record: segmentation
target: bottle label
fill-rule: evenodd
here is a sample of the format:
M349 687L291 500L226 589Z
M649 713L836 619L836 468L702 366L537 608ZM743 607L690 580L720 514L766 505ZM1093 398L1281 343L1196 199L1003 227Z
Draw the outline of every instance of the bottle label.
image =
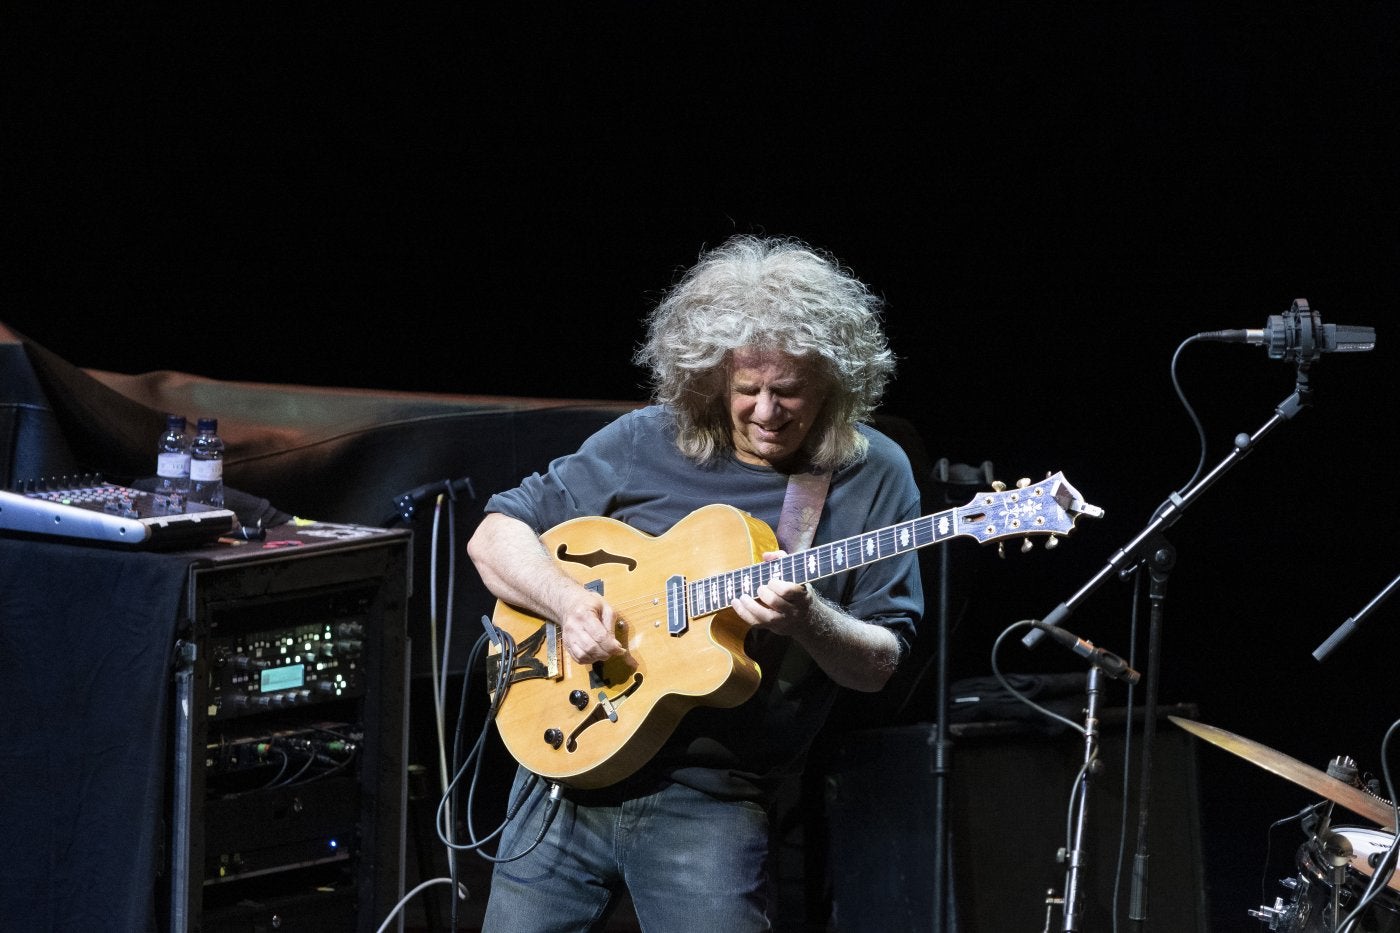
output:
M195 459L191 461L189 474L192 481L199 482L208 482L222 480L222 459L201 460Z
M163 453L158 453L158 462L157 475L163 477L189 477L191 460L189 454L173 453Z

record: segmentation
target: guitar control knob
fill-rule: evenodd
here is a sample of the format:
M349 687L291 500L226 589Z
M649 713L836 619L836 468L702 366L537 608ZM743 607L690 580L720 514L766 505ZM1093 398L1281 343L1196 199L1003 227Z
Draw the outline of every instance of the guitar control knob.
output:
M563 743L563 732L559 729L553 727L545 730L544 735L544 741L553 748L558 749Z
M575 689L569 693L569 701L576 709L583 710L586 706L588 702L588 696L586 692L580 689Z

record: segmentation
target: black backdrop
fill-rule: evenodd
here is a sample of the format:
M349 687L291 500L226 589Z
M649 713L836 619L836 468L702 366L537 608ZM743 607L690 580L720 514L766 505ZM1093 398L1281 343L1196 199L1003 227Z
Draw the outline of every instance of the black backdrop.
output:
M1379 772L1382 734L1396 718L1392 646L1400 627L1400 600L1385 604L1324 664L1310 653L1399 573L1390 472L1400 381L1393 361L1400 213L1395 181L1400 24L1388 5L1246 10L1166 4L1079 8L1028 4L824 11L804 5L613 5L553 9L490 4L387 11L181 10L154 17L74 11L7 25L3 165L8 235L0 320L78 365L123 372L175 369L218 378L466 393L632 399L644 391L630 358L648 302L704 247L736 231L796 235L833 251L888 298L888 330L903 362L885 409L913 420L934 458L993 463L1000 479L1060 469L1106 513L1053 553L994 558L960 551L965 604L950 649L956 673L985 675L994 636L1014 620L1042 616L1078 591L1194 471L1202 454L1169 368L1180 343L1200 331L1261 326L1304 296L1327 322L1375 326L1374 353L1324 357L1311 370L1315 404L1278 428L1204 494L1168 533L1180 556L1168 587L1160 663L1162 700L1198 702L1203 718L1319 767L1342 753ZM1222 751L1202 749L1202 802L1212 857L1210 899L1222 929L1238 927L1290 868L1299 837L1267 828L1309 801L1308 793ZM1251 347L1193 343L1180 354L1179 385L1202 416L1211 468L1239 433L1257 431L1296 387L1296 368ZM1113 579L1082 603L1066 626L1146 666L1142 629L1132 630L1128 585ZM1016 647L998 658L1011 671L1074 663Z

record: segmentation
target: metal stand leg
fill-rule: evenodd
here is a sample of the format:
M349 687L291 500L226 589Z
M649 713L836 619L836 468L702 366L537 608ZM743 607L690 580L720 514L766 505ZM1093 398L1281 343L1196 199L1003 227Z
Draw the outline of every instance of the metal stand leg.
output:
M952 848L948 817L952 768L952 746L947 733L948 705L948 650L952 616L951 595L951 549L941 548L937 619L938 629L934 659L936 670L935 744L933 750L934 806L934 824L931 831L935 842L932 897L933 909L931 933L957 933L957 923L951 854ZM966 464L952 464L944 457L935 466L934 481L943 493L943 504L955 505L964 501L961 492L985 488L993 482L993 467L989 460L976 467Z
M1075 821L1071 848L1066 854L1067 869L1065 887L1062 930L1066 933L1077 933L1080 929L1082 902L1080 887L1080 873L1083 866L1084 841L1087 819L1090 781L1098 767L1098 713L1101 673L1098 666L1090 667L1088 675L1084 763L1079 782L1075 810Z
M177 666L174 677L173 746L173 776L170 866L170 933L187 933L189 926L190 859L191 845L191 794L193 771L193 720L195 643L181 641L176 647Z

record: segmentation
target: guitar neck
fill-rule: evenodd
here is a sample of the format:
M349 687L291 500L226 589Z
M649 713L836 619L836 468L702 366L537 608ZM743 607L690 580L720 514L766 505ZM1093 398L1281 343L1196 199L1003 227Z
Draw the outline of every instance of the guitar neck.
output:
M688 616L693 617L719 611L731 604L738 595L752 593L773 578L804 584L957 537L972 537L983 543L1002 538L1063 534L1071 530L1078 514L1101 515L1103 510L1085 503L1059 472L1038 484L1016 489L982 493L967 504L814 547L793 554L693 581L686 585Z

